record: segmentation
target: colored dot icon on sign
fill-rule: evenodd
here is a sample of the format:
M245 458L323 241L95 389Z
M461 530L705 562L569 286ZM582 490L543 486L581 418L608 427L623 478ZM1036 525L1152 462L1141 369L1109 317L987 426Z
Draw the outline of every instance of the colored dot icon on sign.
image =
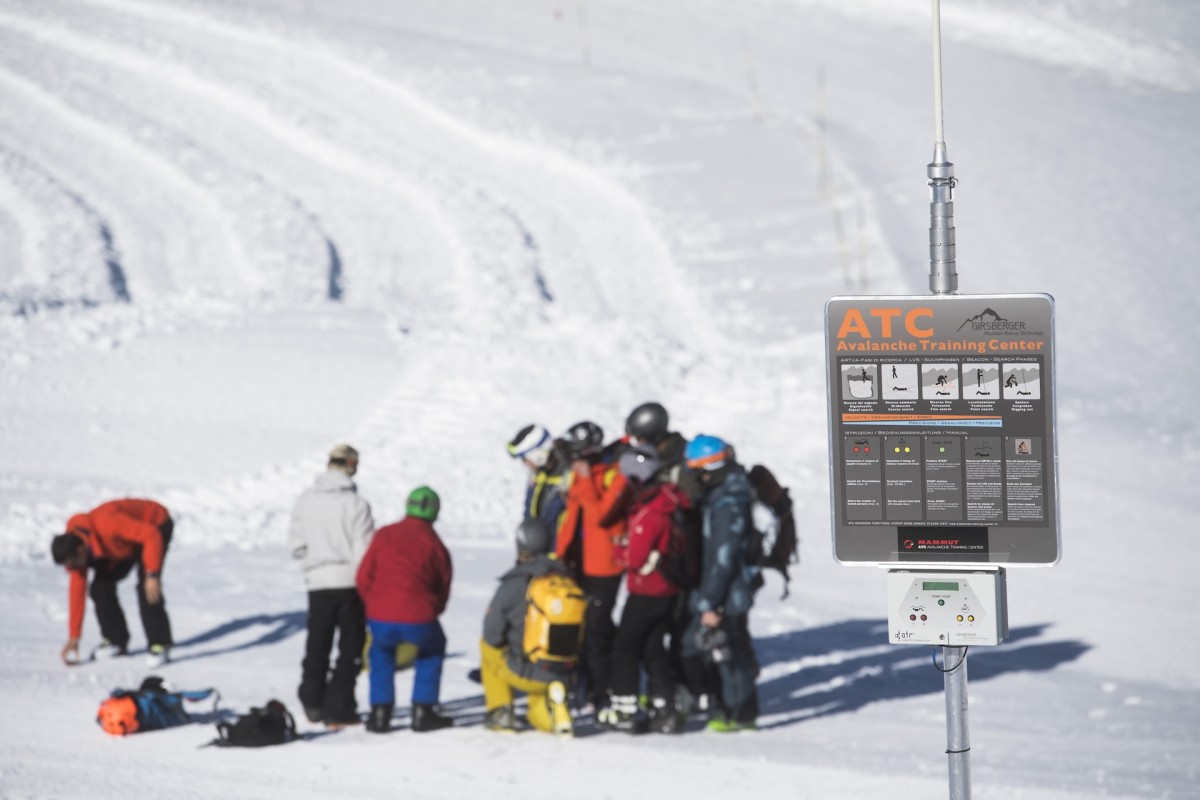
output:
M865 453L869 453L871 449L869 446L868 447L864 447L863 449Z
M894 452L897 453L901 452L900 446L899 448L898 446L894 448Z
M946 448L943 446L938 448L940 453L944 453L946 452Z
M907 453L911 452L911 448L907 447L904 447L904 452Z
M854 447L853 448L853 452L856 453L860 452L860 448L856 446Z

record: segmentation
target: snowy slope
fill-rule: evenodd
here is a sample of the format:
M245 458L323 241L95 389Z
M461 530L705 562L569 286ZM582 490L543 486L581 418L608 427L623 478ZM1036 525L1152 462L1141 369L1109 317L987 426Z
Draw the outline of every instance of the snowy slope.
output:
M462 796L506 785L532 797L670 794L917 798L946 791L941 679L924 648L885 643L883 574L830 560L821 306L834 293L925 293L928 213L924 166L933 150L927 2L752 0L741 2L330 0L0 0L0 598L8 620L0 647L0 692L18 725L0 725L0 797L116 797L149 782L182 797ZM945 0L946 138L960 183L955 199L962 292L1049 292L1057 298L1064 561L1057 568L1009 572L1011 642L970 654L973 764L977 797L1195 797L1200 744L1190 521L1199 454L1191 335L1200 169L1200 14L1190 2ZM508 560L522 477L501 446L517 427L534 419L558 429L590 417L617 434L628 409L651 396L667 404L680 431L726 435L745 460L770 463L799 500L804 556L787 601L769 584L752 619L763 667L764 731L727 740L699 733L636 744L610 733L567 742L492 737L479 728L480 688L469 681L483 608ZM293 697L303 639L304 589L281 547L290 507L332 443L347 439L364 451L360 487L382 522L398 517L408 488L429 481L444 497L442 529L457 562L443 698L463 728L427 737L340 732L258 755L194 749L213 735L209 725L110 742L89 721L107 690L141 680L138 658L66 670L57 662L66 620L66 578L47 560L46 543L71 513L120 494L160 497L180 521L165 582L180 646L165 674L181 688L217 685L230 708Z

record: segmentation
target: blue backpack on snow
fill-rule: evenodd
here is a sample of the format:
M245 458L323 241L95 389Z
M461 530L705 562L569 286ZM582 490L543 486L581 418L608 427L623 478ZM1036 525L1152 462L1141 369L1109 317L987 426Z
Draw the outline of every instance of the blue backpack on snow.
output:
M133 691L121 689L113 690L109 698L102 702L96 718L97 722L108 734L122 736L137 732L159 730L188 724L192 719L184 707L184 701L198 701L219 696L214 689L176 692L169 691L162 677L151 676L146 678L138 689Z

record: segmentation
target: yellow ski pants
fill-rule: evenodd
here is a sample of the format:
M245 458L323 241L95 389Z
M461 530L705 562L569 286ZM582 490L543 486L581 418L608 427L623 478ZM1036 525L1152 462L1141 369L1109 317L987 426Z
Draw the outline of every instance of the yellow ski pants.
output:
M481 639L481 678L484 690L485 704L488 711L501 706L512 705L515 690L528 695L528 720L531 726L540 731L553 732L554 725L548 697L549 683L525 679L513 672L506 662L507 651L490 645Z

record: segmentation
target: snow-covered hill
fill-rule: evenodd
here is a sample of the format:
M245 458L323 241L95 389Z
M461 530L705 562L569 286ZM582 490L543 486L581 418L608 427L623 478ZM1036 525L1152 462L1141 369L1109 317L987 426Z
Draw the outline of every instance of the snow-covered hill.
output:
M886 644L884 575L830 559L822 307L831 294L926 292L928 206L925 172L933 141L928 4L922 0L570 1L368 0L0 0L0 596L6 620L0 651L0 691L11 722L0 726L0 797L111 797L148 785L181 797L463 796L508 786L528 797L686 796L925 797L945 790L943 685L924 648ZM1191 331L1199 233L1200 13L1188 0L944 0L946 138L960 184L955 195L961 292L1048 292L1056 296L1063 560L1057 568L1010 571L1011 641L970 653L973 782L979 798L1191 797L1200 774L1200 691L1190 566L1200 552L1190 527L1199 453ZM508 560L523 478L502 447L520 425L536 420L557 429L589 417L616 435L631 407L651 397L665 402L681 432L725 435L746 461L769 463L793 489L805 539L790 599L769 584L752 621L762 661L763 731L725 739L702 733L634 742L611 733L561 742L483 732L479 687L469 682L483 608ZM427 481L444 496L443 532L457 561L443 697L462 728L426 737L339 732L257 755L194 749L212 737L211 725L112 742L90 723L100 698L144 674L135 659L65 670L56 658L65 634L66 577L48 561L47 542L71 514L125 493L161 498L180 521L165 580L180 647L165 674L182 689L216 684L231 708L294 697L303 640L304 588L281 547L289 508L332 444L346 439L364 452L359 486L382 522L398 517L408 488Z

